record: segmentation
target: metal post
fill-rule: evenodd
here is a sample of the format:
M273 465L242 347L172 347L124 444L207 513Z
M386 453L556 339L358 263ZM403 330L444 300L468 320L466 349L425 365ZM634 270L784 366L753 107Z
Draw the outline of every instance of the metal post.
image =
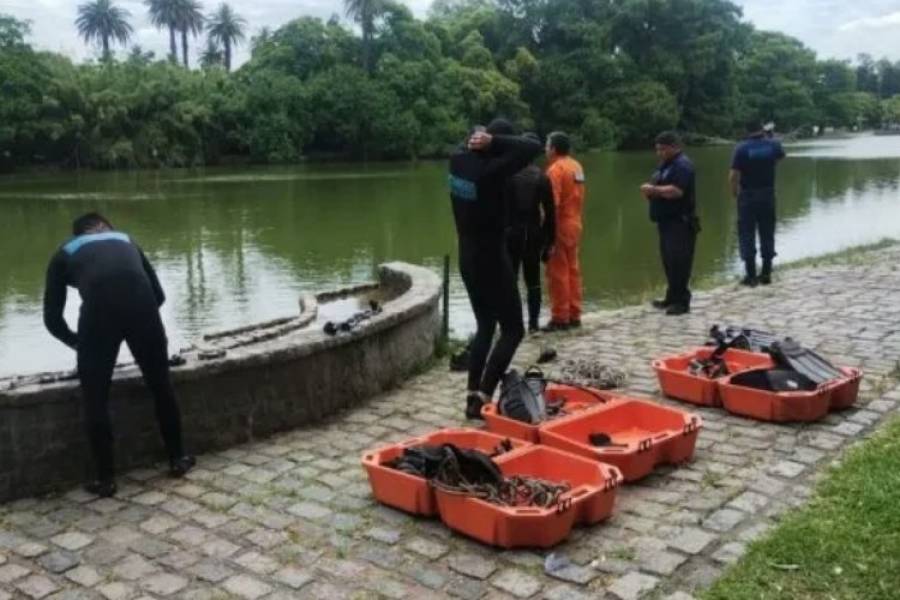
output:
M450 283L450 256L448 253L444 258L443 285L443 319L441 337L442 341L445 346L449 343L449 299L450 295L449 291Z

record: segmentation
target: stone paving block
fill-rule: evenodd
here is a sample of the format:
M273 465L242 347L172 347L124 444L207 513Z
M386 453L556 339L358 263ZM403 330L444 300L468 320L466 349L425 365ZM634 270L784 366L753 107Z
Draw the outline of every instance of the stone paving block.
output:
M390 545L396 544L401 538L402 532L396 529L381 527L375 527L366 531L364 535L368 538L377 541Z
M656 588L659 582L658 578L633 571L617 579L609 586L608 591L621 600L637 600Z
M449 551L448 547L438 542L424 538L416 537L406 543L404 547L408 550L432 560L437 560Z
M277 570L280 566L278 562L267 556L261 554L255 551L251 551L236 558L234 562L259 575L267 575Z
M497 570L497 565L495 561L485 557L472 554L454 554L449 557L448 564L449 568L456 572L466 576L481 580L486 579Z
M131 554L114 566L112 570L115 575L121 579L132 581L146 577L158 571L158 567L137 554Z
M108 600L130 600L136 596L136 592L134 588L122 582L111 582L97 587L96 590Z
M43 555L37 562L46 570L54 574L61 574L76 566L80 563L80 558L76 554L64 551L56 551Z
M324 506L311 502L300 502L288 508L288 512L301 518L313 520L324 520L332 515L332 511Z
M637 553L637 563L643 571L659 575L672 575L676 569L686 562L687 557L683 555L658 549L639 549Z
M504 569L497 574L491 581L494 586L518 598L528 598L540 591L542 585L538 579L518 569Z
M314 580L312 573L304 570L293 567L287 567L277 572L273 577L277 580L293 589L298 590Z
M0 583L4 583L8 584L24 577L30 573L31 570L15 564L8 564L0 567Z
M664 597L663 600L695 600L695 598L691 595L681 591L679 591Z
M576 564L571 564L564 567L550 571L545 571L547 575L553 578L581 585L586 585L595 579L599 575L596 571L589 567L580 566Z
M732 542L724 545L711 555L713 559L724 564L730 564L735 562L742 557L746 550L746 544L736 542Z
M59 590L59 586L48 578L42 575L33 575L16 583L16 588L25 595L36 600L39 600Z
M14 549L16 553L24 558L31 559L36 558L48 551L47 547L41 544L34 542L28 542L21 545Z
M800 463L786 460L777 462L768 472L778 476L791 479L797 477L805 471L807 467L807 465Z
M54 536L50 541L66 550L73 551L77 551L82 549L91 544L94 540L94 538L79 532L70 532Z
M103 579L93 567L81 565L66 572L65 577L71 581L83 587L93 587Z
M552 585L545 589L542 595L543 600L600 600L603 596L596 593L589 594L568 585Z
M724 508L717 511L708 517L703 523L703 527L719 532L726 532L731 530L747 517L746 513L728 508Z
M143 579L140 584L143 589L154 594L162 596L170 596L184 589L188 584L188 580L179 576L166 573L162 573Z
M237 575L226 580L221 586L229 592L246 600L255 600L262 597L271 592L273 588L260 580L244 575Z
M233 575L234 571L228 567L223 562L212 560L206 560L197 563L188 569L188 573L202 580L212 583L218 583Z
M770 500L767 496L755 492L749 491L742 494L730 502L726 507L754 514L762 510L769 504Z

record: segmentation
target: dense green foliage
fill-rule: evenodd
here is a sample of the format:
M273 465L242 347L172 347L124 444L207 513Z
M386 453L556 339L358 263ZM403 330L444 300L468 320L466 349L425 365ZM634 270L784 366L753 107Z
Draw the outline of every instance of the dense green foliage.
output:
M215 164L229 159L287 163L312 154L365 158L400 158L445 155L471 125L502 114L542 133L558 128L571 132L583 148L645 145L661 129L675 127L702 136L734 137L747 119L773 119L784 132L809 132L815 127L861 128L900 122L900 64L862 56L856 61L821 61L798 41L782 34L758 31L742 20L739 8L725 0L436 0L427 20L416 19L403 4L389 0L347 0L345 8L365 36L338 21L302 17L252 38L252 58L234 73L227 73L233 44L240 42L249 23L221 8L209 26L209 37L197 71L185 69L134 49L126 59L76 65L63 56L33 50L27 43L27 25L0 16L0 166L47 164L109 168ZM188 35L200 29L194 0L146 0L156 26L169 30L172 56L177 53L176 34L181 32L184 60Z

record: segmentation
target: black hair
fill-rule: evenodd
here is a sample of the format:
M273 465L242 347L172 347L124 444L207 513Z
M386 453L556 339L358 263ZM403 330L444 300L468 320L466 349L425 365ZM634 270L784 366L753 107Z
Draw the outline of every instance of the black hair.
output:
M559 155L567 156L571 151L571 141L569 136L565 132L557 131L549 134L547 139L549 146L555 150Z
M682 142L680 136L676 132L672 131L665 131L656 136L655 142L657 145L670 146L681 146Z
M504 118L494 118L487 127L487 133L494 135L516 135L516 130L513 124L508 120Z
M113 228L112 224L104 216L97 212L92 212L83 215L75 219L72 224L72 231L73 235L77 236L85 234L87 231L99 225L105 225L111 229Z

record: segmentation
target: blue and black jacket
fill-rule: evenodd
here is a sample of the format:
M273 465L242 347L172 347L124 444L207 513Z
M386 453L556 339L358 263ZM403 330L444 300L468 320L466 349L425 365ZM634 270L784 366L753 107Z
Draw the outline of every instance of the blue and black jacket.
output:
M78 336L69 327L63 316L68 286L77 288L82 299L82 313L99 310L111 317L124 314L139 315L148 310L157 310L165 302L165 295L155 271L142 251L127 234L117 231L106 232L76 236L68 241L55 253L48 266L44 299L44 322L50 333L68 346L77 348Z
M506 195L506 186L509 178L530 164L533 159L541 153L542 147L539 142L516 136L494 135L489 150L475 153L462 146L450 159L450 190L456 227L459 237L493 235L502 243L504 230L509 223Z

